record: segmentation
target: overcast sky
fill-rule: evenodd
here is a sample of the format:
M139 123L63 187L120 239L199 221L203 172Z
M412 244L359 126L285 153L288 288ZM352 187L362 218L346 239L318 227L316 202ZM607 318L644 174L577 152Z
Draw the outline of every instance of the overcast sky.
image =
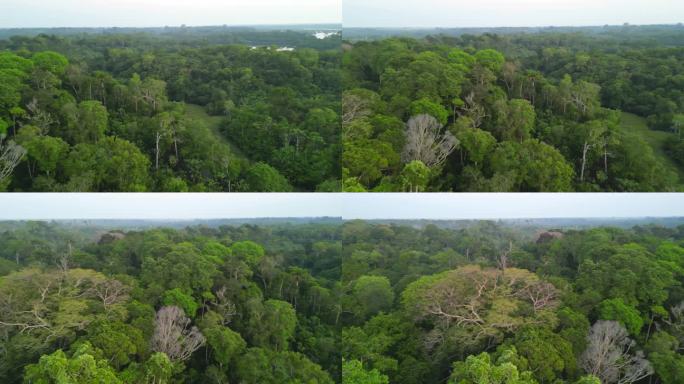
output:
M684 194L657 194L603 193L590 194L580 193L509 193L503 194L481 193L450 193L396 194L344 194L343 214L344 219L372 219L376 218L391 219L487 219L510 218L541 218L642 217L668 217L677 216L684 217Z
M305 194L284 193L252 194L214 193L85 193L81 194L63 193L5 193L0 195L0 220L30 219L190 219L252 218L265 217L341 217L341 200L334 194L317 193Z
M467 219L589 217L659 217L684 216L684 194L628 194L624 193L572 194L541 193L489 194L442 193L438 194L336 194L314 193L256 194L159 194L155 193L129 194L94 193L90 194L41 194L6 193L0 195L0 220L40 219L184 219L248 218L267 217L343 217L347 219Z
M615 24L622 24L626 22L633 24L670 24L684 21L684 1L680 0L343 0L344 27L487 27L510 26L575 26Z
M223 25L286 24L327 23L341 23L341 0L0 0L0 28L29 27L124 27L175 26L183 24L190 26Z

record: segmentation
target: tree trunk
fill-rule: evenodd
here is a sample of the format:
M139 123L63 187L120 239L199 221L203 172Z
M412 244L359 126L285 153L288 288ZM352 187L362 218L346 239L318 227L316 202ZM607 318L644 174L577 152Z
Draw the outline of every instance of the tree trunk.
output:
M585 141L583 148L582 160L581 169L580 181L583 182L584 180L584 174L586 162L586 158L588 150L591 146Z
M161 135L158 131L156 134L155 147L155 170L158 170L159 166L159 154L160 150L159 146Z

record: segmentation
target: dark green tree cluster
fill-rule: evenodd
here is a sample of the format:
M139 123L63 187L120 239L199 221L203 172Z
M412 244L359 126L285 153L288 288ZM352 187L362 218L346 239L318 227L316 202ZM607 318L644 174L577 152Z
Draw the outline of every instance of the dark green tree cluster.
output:
M684 74L681 57L684 49L668 47L625 48L617 43L603 45L603 39L563 34L539 33L527 35L436 36L418 40L402 38L352 42L343 44L343 178L345 191L677 191L681 186L675 164L684 152L680 137L668 133L666 144L658 137L654 146L648 132L637 134L627 129L629 115L620 111L632 112L645 118L652 129L680 131L684 109L680 79Z
M338 224L308 224L264 227L256 225L149 229L141 231L111 231L38 222L16 223L0 233L0 381L4 383L108 383L232 383L273 384L287 383L332 384L341 378L338 323L340 308L338 301L341 245Z
M224 43L207 44L201 32L193 38L194 46L185 39L170 40L162 36L123 33L106 35L13 37L0 43L0 187L12 191L305 191L339 189L339 51L299 47L293 50L283 50L274 45L253 46Z
M646 226L623 229L608 227L540 232L540 228L529 228L491 222L474 222L455 229L431 224L419 226L351 221L343 225L342 279L343 283L342 342L344 383L447 383L458 384L503 383L514 384L561 383L605 384L657 382L665 384L681 383L684 366L682 327L684 320L684 226L673 228Z

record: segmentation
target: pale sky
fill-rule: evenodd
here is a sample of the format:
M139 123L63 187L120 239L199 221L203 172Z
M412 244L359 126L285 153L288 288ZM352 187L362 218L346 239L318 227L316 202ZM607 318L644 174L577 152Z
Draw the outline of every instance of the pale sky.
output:
M627 23L634 24L669 24L684 22L684 1L680 0L343 0L343 18L345 27L466 27L562 26L611 25Z
M420 194L400 193L390 194L262 193L241 194L183 193L100 193L79 194L58 193L0 193L0 220L95 219L159 219L168 220L279 217L341 217L345 219L446 219L552 218L665 217L684 217L684 194L651 193L643 194L621 193L614 194L608 193L587 194L581 193L518 193L502 194L480 193L436 193Z
M172 220L247 218L274 217L341 217L341 200L335 194L317 193L132 193L0 193L0 220L30 219L34 220L55 219L149 219Z
M341 23L341 0L0 0L0 28L57 27L142 27L177 26L184 24L191 26L225 25Z
M684 193L508 193L425 193L419 194L395 193L393 194L343 194L343 219L441 219L445 220L460 219L550 218L674 217L684 217Z

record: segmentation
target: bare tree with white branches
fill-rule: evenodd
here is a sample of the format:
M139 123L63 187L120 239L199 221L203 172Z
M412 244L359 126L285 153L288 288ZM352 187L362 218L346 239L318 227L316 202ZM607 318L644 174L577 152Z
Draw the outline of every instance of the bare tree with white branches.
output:
M442 132L442 125L432 116L426 114L422 114L413 117L406 123L406 143L402 155L402 160L405 164L417 159L429 167L440 166L454 150L458 146L459 142L449 131Z
M156 313L154 334L152 338L152 349L157 352L164 352L172 361L185 361L198 349L205 343L205 338L196 326L189 328L191 320L187 317L181 309L175 306L167 306L162 308Z
M26 154L26 150L21 146L12 141L10 141L3 143L0 137L0 185L11 175L13 171Z
M357 119L365 117L370 115L371 111L368 107L368 102L362 98L356 95L350 93L344 92L342 99L342 124L346 125Z
M593 325L587 338L588 346L580 358L580 364L586 372L599 378L603 384L630 384L638 381L653 374L653 369L649 361L645 359L642 351L632 351L636 344L633 340L629 338L626 329L616 321L599 320Z

